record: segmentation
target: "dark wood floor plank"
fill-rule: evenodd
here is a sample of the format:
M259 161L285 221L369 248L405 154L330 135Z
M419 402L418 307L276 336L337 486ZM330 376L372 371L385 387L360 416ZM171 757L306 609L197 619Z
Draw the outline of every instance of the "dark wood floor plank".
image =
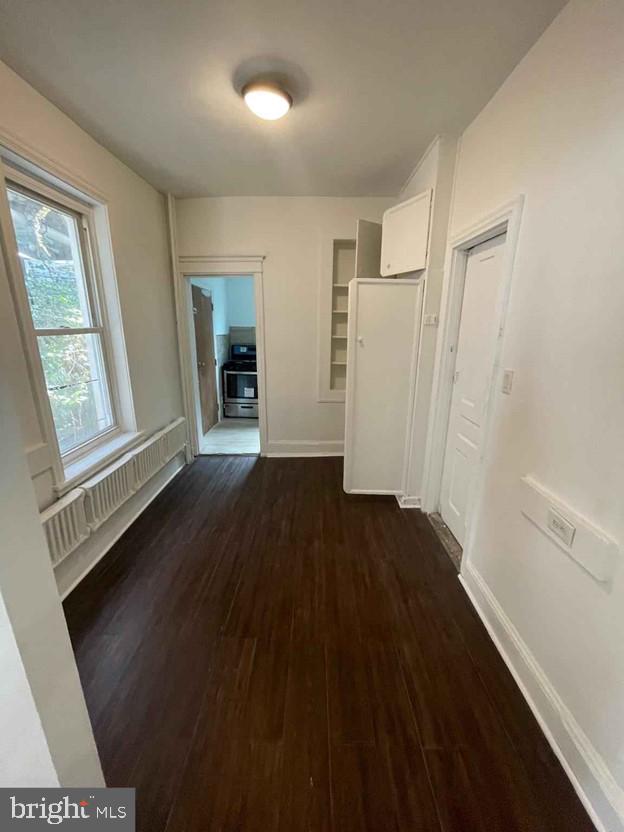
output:
M249 558L241 558L241 563L245 564L222 631L225 636L252 637L264 640L276 640L289 641L291 636L296 575L296 566L292 559L292 549L282 544L277 545L268 538L256 547L257 557L253 561Z
M207 829L237 830L241 828L260 829L254 824L253 813L264 814L250 798L258 794L257 787L266 772L268 779L264 784L269 792L275 759L279 756L280 745L255 740L250 736L249 723L250 690L257 644L254 639L219 638L214 643L214 652L205 693L197 708L198 718L175 801L170 804L171 813L166 828L194 832ZM245 821L246 827L239 826Z
M347 550L345 546L328 544L322 548L324 617L323 636L326 643L338 646L348 646L360 643L361 637L360 623L357 612L354 569Z
M495 826L490 810L487 789L485 794L486 802L480 789L476 788L475 779L479 777L474 765L474 760L466 759L462 750L457 748L451 751L441 750L430 750L426 752L427 766L429 770L439 812L441 827L444 832L508 832Z
M354 743L374 745L376 737L375 733L374 708L368 676L368 659L365 645L361 642L355 642L349 647L342 646L338 647L329 645L326 649L327 675L327 683L329 710L330 737L333 744L350 744Z
M326 674L324 647L318 642L293 642L290 657L284 724L282 771L280 798L280 832L328 832L332 828L331 811Z
M287 642L277 640L269 642L257 641L245 711L236 730L252 739L277 742L283 740L286 699L286 693L289 671L290 650Z
M429 770L420 746L408 737L395 737L383 741L381 749L383 764L392 787L396 815L399 829L414 832L437 832L441 829L436 802L436 796L433 791Z
M295 567L293 610L291 638L294 643L307 643L314 642L318 644L324 644L326 621L325 617L326 601L323 561L323 554L320 541L299 545L295 553L296 562Z
M361 744L342 744L331 747L332 767L332 790L334 829L343 832L377 832L403 832L398 819L393 788L381 750L374 746Z
M365 643L365 659L368 687L368 697L371 703L376 743L380 747L387 740L396 744L409 743L411 747L418 748L421 744L419 732L405 683L399 658L395 646L370 640Z
M590 832L591 824L459 582L427 519L417 511L401 511L393 498L345 495L342 491L340 459L259 459L251 457L204 457L185 470L154 501L65 602L66 616L108 784L137 786L138 828L141 832L519 832Z

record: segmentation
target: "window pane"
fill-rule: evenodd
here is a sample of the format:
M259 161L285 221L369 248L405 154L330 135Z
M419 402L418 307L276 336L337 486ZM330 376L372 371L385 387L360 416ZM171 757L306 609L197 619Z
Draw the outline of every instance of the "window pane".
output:
M19 191L8 189L8 198L16 236L18 252L22 267L33 320L35 328L87 327L92 325L80 251L80 242L76 217Z
M112 412L99 334L39 335L38 341L48 392L61 453L65 453L113 426Z

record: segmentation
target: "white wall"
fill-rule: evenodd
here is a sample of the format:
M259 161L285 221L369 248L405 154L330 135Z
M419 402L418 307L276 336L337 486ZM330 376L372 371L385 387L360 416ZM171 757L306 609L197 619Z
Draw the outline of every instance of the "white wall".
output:
M513 395L497 397L495 427L487 460L484 498L477 510L475 545L462 571L511 650L511 625L520 639L515 646L538 662L542 677L516 658L516 668L537 699L547 689L543 715L607 829L624 829L624 570L621 557L612 586L600 585L532 526L519 511L520 477L528 473L624 545L624 325L624 60L624 4L619 0L572 0L461 138L451 227L454 234L520 194L526 195L514 274L509 318L504 343L503 365L515 371Z
M0 786L58 785L69 786L103 786L103 778L78 674L25 459L16 409L17 397L11 357L14 347L11 329L4 325L4 314L10 305L6 275L0 257L0 409L1 441L0 458L0 744Z
M0 596L0 671L2 675L2 686L0 697L0 788L15 786L32 787L59 786L58 779L35 704L4 602Z
M269 452L323 451L327 446L322 443L342 441L344 435L344 403L321 403L317 401L317 368L318 302L322 244L331 238L354 238L357 218L379 221L383 212L393 201L385 198L225 197L221 198L186 199L176 200L178 252L180 256L199 255L267 255L264 267L264 298Z
M108 205L115 262L136 416L139 429L154 431L180 415L182 410L166 222L165 198L106 150L5 65L0 62L0 143L30 147L32 156L44 167L46 158L94 191L104 195ZM31 449L43 442L27 380L26 364L16 342L13 357L14 373L21 381L17 394L17 405L26 449ZM42 474L36 483L40 506L46 506L53 498L49 474Z

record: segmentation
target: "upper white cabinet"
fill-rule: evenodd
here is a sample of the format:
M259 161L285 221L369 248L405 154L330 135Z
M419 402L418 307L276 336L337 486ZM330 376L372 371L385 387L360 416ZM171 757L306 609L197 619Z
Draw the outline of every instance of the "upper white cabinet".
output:
M389 209L383 215L381 250L381 275L385 277L425 269L427 261L432 190L428 189L420 194Z

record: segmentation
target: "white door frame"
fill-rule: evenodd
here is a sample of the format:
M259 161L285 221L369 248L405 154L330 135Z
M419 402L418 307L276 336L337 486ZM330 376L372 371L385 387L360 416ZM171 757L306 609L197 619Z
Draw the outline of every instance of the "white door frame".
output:
M494 398L500 383L500 364L504 335L504 329L511 291L511 285L524 199L521 195L450 239L448 243L441 306L440 332L437 344L423 477L423 495L422 508L427 514L439 511L444 462L453 388L453 383L468 253L471 248L503 233L507 234L503 256L501 300L496 314L499 324L499 335L496 346L490 385L487 395L482 444L472 504L473 511L467 523L464 551L464 563L468 558L474 527L472 522L482 489L483 461L487 453L492 424Z
M264 325L263 256L181 256L177 258L175 277L175 300L179 350L183 387L183 403L189 431L190 448L194 457L199 454L198 425L196 399L195 368L192 360L194 336L192 314L191 277L249 276L254 278L256 329L260 455L266 455L267 437L266 371Z

